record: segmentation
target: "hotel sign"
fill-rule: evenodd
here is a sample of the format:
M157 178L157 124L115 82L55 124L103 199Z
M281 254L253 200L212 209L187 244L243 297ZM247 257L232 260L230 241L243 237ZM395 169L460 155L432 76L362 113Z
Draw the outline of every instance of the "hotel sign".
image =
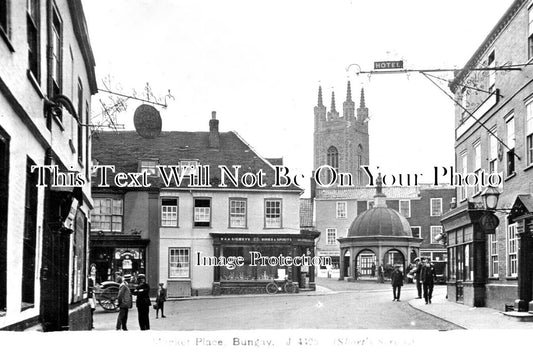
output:
M401 60L399 61L384 61L374 62L374 69L376 70L395 69L403 69L403 61Z

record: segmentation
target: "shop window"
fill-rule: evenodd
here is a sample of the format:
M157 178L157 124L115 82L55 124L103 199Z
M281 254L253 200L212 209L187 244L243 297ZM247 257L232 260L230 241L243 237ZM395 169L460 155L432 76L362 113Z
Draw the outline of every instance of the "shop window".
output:
M442 198L431 198L430 201L431 208L430 209L430 214L432 217L435 216L441 216L442 214Z
M234 228L245 228L247 223L247 201L244 199L229 199L229 227Z
M161 226L168 227L174 227L178 226L178 199L174 198L163 198L161 201Z
M122 199L116 198L94 198L94 207L91 213L91 230L96 231L104 231L121 232L123 225L123 203Z
M518 238L516 230L517 224L509 224L507 230L507 275L510 277L517 277L518 273Z
M452 279L452 280L456 279L456 262L457 264L456 255L456 248L454 247L448 249L448 255L449 259L448 268L448 280Z
M347 202L343 201L341 202L336 202L336 218L339 219L343 219L347 218Z
M194 227L209 227L211 222L211 198L194 198Z
M289 267L285 267L277 265L271 265L267 263L263 264L255 258L262 256L291 256L291 247L280 245L259 245L255 246L223 246L223 256L229 260L239 256L243 258L242 266L233 265L229 263L220 268L220 279L227 281L239 281L248 280L255 281L262 280L267 281L273 279L279 279L288 274Z
M419 237L417 238L421 237L421 227L419 226L412 226L411 229L413 238L414 237Z
M327 228L326 231L326 244L329 245L335 245L337 242L337 229L333 228Z
M498 262L497 240L496 234L489 234L487 235L487 239L489 242L489 254L490 258L489 265L489 275L494 278L498 277L499 261Z
M187 248L169 248L169 278L190 278L190 250Z
M9 165L9 151L10 137L0 126L0 316L4 316L6 311L7 301L7 257L8 253L7 248L7 234L8 212Z
M25 205L24 228L22 267L23 265L22 278L22 289L21 300L23 309L32 306L35 302L35 275L37 227L38 187L37 189L38 175L37 171L31 172L31 166L36 164L28 157L26 168L26 182Z
M40 4L39 0L27 0L27 31L28 53L28 59L29 71L38 82L40 81L40 59L39 55L40 41L39 33L40 25Z
M155 160L141 160L140 163L140 169L139 169L141 173L147 172L148 177L149 176L158 176L158 170L156 167L159 161Z
M281 220L282 214L281 200L265 200L265 228L282 228L282 222Z
M399 200L399 210L400 214L407 218L411 217L410 216L410 200Z
M507 177L515 173L515 153L514 155L515 147L515 128L514 119L512 116L506 123L507 142L506 143L509 149L506 154L507 162Z

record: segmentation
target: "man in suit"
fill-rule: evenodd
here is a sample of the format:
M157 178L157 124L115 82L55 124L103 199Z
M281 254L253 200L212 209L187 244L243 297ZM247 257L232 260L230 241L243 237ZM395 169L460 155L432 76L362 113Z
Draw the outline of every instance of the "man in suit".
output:
M421 280L423 284L424 298L426 304L431 304L432 295L433 291L434 283L436 275L435 269L433 264L431 264L431 260L428 258L425 262L421 269Z
M391 275L391 282L393 289L393 297L394 297L393 301L400 301L401 286L403 286L403 274L401 270L400 271L399 266L395 266L393 271Z
M127 326L128 312L132 305L132 299L130 290L128 285L126 281L121 276L117 276L117 281L120 285L118 295L117 297L119 309L119 313L117 319L116 326L116 330L121 330L128 331Z
M416 264L416 265L414 273L414 277L416 281L417 294L417 298L415 299L421 299L422 297L422 289L421 274L421 270L424 263L425 259L420 260L420 258L416 258L419 260L415 260Z
M138 310L138 317L139 325L141 330L150 330L149 315L149 309L151 305L149 294L150 287L146 282L146 278L144 274L139 274L137 277L139 283L137 287L133 293L137 296L136 301L136 306Z

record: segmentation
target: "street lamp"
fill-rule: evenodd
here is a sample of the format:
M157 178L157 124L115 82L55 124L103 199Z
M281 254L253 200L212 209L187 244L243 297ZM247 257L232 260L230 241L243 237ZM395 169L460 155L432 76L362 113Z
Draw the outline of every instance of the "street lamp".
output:
M497 206L500 193L497 187L489 186L481 193L482 200L483 198L483 203L486 210L495 211Z

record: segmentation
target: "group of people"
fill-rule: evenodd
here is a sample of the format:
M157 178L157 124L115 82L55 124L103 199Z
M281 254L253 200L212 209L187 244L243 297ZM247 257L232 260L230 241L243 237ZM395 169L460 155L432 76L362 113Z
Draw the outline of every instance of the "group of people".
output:
M128 313L133 304L132 295L136 295L136 305L138 312L138 319L140 330L150 330L149 311L152 304L149 295L150 288L147 282L144 274L138 274L137 279L138 285L132 293L126 280L121 276L117 276L117 282L120 283L119 291L117 297L119 309L116 325L116 330L128 330L127 325ZM164 303L166 300L167 295L166 288L164 288L164 283L160 283L154 307L156 311L156 318L158 318L159 311L160 309L162 318L165 318L164 311Z
M429 258L417 258L415 267L410 271L416 281L417 293L418 294L417 299L421 299L423 290L423 296L426 304L431 304L432 297L436 274L434 266ZM400 295L404 280L404 276L399 266L395 266L391 276L391 282L393 289L393 301L400 301Z

